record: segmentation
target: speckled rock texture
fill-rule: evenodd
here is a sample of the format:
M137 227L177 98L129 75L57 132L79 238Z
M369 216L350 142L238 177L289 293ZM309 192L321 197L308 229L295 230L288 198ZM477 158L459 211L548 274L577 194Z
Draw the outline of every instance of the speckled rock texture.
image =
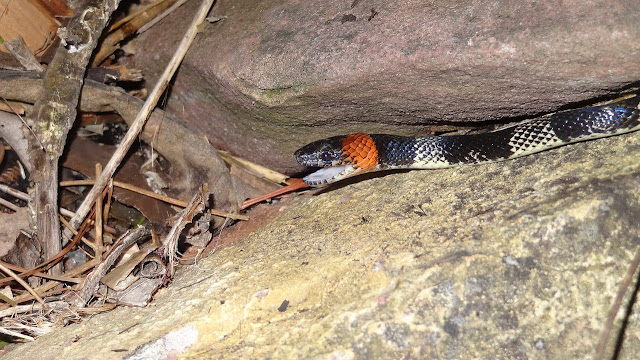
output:
M313 140L350 132L392 133L405 135L428 134L434 127L481 121L502 121L556 110L560 107L610 94L640 79L640 16L640 2L619 0L569 0L560 2L491 0L433 1L332 0L313 2L302 0L219 0L211 13L220 20L204 27L177 74L167 104L169 110L203 133L215 146L280 171L290 172L301 170L290 156L295 149ZM142 36L135 59L151 85L166 64L198 4L192 0Z
M570 146L506 162L431 171L412 171L365 179L310 197L302 198L287 206L273 222L195 265L181 270L169 287L160 291L151 306L141 309L120 308L57 331L10 351L3 359L140 359L144 358L285 359L584 359L592 357L601 329L621 281L640 242L640 132ZM636 359L640 349L640 311L637 305L630 312L619 359ZM613 333L618 335L625 309L616 320ZM608 355L614 351L615 335L608 346Z

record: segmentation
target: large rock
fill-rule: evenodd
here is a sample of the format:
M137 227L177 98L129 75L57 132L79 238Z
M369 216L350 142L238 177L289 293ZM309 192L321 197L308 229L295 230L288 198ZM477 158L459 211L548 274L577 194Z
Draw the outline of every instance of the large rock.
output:
M312 2L299 0L232 1L217 1L212 13L223 19L205 27L194 43L173 84L168 102L168 109L205 134L214 145L273 168L288 172L299 170L291 156L296 148L318 138L353 132L388 132L406 135L429 132L434 124L447 125L528 116L608 94L640 79L640 20L640 2L617 0L571 0L560 2L477 1L473 0L426 2L405 0L397 1L326 1ZM138 62L151 82L157 77L183 33L199 2L188 2L142 37L137 55Z
M170 358L170 351L188 358L365 359L583 359L592 357L602 327L624 274L640 243L640 132L570 146L508 162L430 171L397 173L354 182L291 205L272 223L194 266L182 269L168 288L160 291L152 305L143 309L120 308L57 331L10 351L3 359L125 359ZM624 315L629 315L619 359L636 359L640 349L640 311L636 305L630 315L626 312L630 289L615 324L607 353L612 354Z

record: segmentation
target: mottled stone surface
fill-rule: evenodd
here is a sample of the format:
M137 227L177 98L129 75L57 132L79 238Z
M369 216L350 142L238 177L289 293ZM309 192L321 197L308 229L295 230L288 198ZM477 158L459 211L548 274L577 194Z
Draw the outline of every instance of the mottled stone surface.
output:
M531 2L494 0L432 1L332 0L317 2L298 0L219 0L211 12L222 20L204 27L179 70L167 102L168 109L205 134L214 145L278 170L290 172L299 170L291 156L295 149L313 140L333 135L357 132L410 134L427 134L436 124L444 125L514 118L556 110L560 107L609 94L640 80L640 70L636 62L640 55L640 2L617 0ZM166 64L198 4L190 1L143 36L135 58L151 84Z
M96 359L143 358L145 354L178 354L184 358L371 359L375 358L470 359L591 359L601 329L622 278L640 242L640 161L640 132L570 146L508 162L439 170L396 173L352 183L291 204L273 222L195 265L181 270L171 285L157 294L155 302L145 309L120 308L46 335L5 355L3 359ZM640 311L636 305L629 317L620 359L634 359L640 351ZM619 315L614 328L615 335L622 322Z

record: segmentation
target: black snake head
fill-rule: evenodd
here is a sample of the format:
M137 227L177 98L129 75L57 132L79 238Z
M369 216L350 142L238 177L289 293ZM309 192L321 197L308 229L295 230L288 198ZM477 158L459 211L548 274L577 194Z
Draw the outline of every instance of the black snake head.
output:
M338 136L313 142L297 150L294 155L295 159L302 165L314 167L324 167L302 179L307 185L315 186L332 183L354 175L373 170L377 166L378 160L378 153L374 141L369 135L360 133L342 136Z
M316 141L306 145L295 152L294 155L296 161L302 165L312 167L325 167L341 165L346 156L341 152L342 144L342 140L343 136L338 136L330 138Z

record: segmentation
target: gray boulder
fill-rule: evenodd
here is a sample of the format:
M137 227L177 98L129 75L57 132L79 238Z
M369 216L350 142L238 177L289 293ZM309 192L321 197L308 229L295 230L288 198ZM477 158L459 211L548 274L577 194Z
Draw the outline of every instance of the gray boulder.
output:
M353 132L390 133L407 135L424 134L458 125L499 120L505 121L556 110L561 107L610 94L640 79L640 37L640 2L615 0L544 2L484 1L427 2L419 1L338 1L268 0L264 1L218 1L211 13L221 20L204 27L178 72L167 102L168 109L204 134L215 146L280 171L291 172L301 170L290 156L296 148L316 139ZM191 1L142 36L136 59L151 83L164 67L198 4Z

